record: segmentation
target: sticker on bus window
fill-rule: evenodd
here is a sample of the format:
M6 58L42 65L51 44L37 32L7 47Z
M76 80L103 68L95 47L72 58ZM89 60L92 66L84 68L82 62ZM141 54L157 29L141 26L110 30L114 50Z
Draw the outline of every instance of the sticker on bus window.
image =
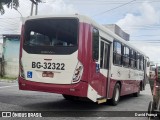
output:
M29 71L27 73L27 78L32 78L32 73L33 72Z

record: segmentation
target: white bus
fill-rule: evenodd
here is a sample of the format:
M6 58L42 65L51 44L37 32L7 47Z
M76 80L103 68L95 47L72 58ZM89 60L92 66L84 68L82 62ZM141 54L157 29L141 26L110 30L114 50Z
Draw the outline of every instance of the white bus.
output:
M89 18L85 16L81 15L58 15L54 16L35 16L26 18L23 23L21 36L20 51L20 55L19 59L20 63L19 84L19 90L27 90L47 92L62 94L66 99L73 99L76 97L88 98L94 102L102 103L110 100L113 105L117 105L119 101L120 96L131 94L138 96L140 91L144 89L144 82L146 78L146 70L147 56L136 48L123 39L106 28L98 24Z

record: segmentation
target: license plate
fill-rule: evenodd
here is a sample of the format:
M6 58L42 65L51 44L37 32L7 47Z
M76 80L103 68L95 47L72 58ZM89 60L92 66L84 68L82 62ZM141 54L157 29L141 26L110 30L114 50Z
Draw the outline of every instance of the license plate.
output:
M48 77L53 78L54 77L54 73L49 71L44 71L43 70L42 77Z
M54 63L50 62L43 62L45 63L41 62L43 63L39 62L32 62L32 68L35 68L39 69L43 68L44 69L57 70L65 70L65 64L63 63L56 63L52 62Z

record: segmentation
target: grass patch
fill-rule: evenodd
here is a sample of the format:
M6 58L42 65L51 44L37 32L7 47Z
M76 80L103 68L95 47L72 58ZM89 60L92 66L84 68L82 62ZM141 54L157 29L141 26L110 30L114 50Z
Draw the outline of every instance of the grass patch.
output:
M0 79L7 80L16 80L18 78L14 77L0 77Z

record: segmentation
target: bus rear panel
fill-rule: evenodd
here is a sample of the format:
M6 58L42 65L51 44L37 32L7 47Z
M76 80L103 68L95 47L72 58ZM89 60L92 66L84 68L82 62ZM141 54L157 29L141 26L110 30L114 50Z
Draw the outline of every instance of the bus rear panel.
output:
M76 18L42 18L40 19L31 19L26 21L24 25L23 30L21 41L20 56L20 72L19 81L20 89L25 90L32 90L49 92L53 92L63 94L86 96L86 92L82 91L87 88L87 84L84 82L79 82L81 79L83 71L83 67L82 63L78 59L78 44L79 36L78 38L79 32L79 20ZM83 89L82 88L83 85Z

